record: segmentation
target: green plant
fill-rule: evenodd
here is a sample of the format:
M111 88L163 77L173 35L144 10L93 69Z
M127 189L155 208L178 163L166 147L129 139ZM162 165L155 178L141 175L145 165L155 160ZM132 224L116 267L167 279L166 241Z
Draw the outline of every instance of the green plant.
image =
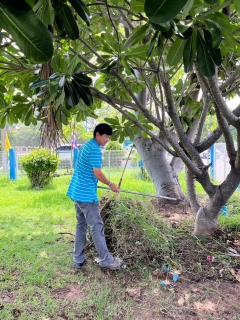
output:
M46 185L50 183L52 179L52 175L57 169L60 160L54 155L53 155L45 149L35 149L27 155L23 156L20 160L20 162L29 179L33 188L41 188Z
M122 146L116 141L110 141L105 148L105 150L123 150Z

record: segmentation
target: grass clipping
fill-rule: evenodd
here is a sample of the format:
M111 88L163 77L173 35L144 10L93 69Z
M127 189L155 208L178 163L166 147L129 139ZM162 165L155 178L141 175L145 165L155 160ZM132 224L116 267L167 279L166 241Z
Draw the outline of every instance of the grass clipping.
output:
M153 263L162 263L168 259L168 262L174 247L174 241L173 230L158 216L154 212L156 211L152 204L148 201L141 201L134 199L127 198L121 199L109 199L103 198L101 202L101 216L104 222L105 227L104 227L107 244L110 251L112 253L119 256L129 265L137 263L143 263L149 265Z

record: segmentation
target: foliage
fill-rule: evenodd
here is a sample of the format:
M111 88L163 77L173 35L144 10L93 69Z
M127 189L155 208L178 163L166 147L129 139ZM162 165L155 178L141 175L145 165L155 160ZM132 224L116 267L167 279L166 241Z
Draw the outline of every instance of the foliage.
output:
M26 55L29 60L35 63L46 62L50 59L53 53L53 46L50 35L47 29L44 25L41 20L38 19L27 2L23 0L20 0L16 2L12 0L1 0L0 5L0 26L10 33L23 53ZM48 21L49 25L52 21Z
M105 150L123 150L123 147L116 141L111 141L106 145Z
M33 188L41 188L49 184L52 180L53 174L57 169L60 160L45 149L36 149L32 151L27 155L23 156L20 160L20 164L22 165L23 169L27 174Z

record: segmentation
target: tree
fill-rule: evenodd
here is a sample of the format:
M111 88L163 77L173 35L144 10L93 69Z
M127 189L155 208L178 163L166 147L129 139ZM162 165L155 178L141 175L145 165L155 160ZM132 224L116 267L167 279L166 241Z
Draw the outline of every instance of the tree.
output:
M127 136L133 140L159 195L184 197L178 185L174 161L172 166L166 160L166 152L181 160L187 169L188 194L192 208L196 215L195 234L212 234L216 228L219 211L235 190L240 182L239 125L240 106L231 111L227 106L225 100L229 95L238 94L239 79L239 20L240 6L238 1L210 0L169 0L161 1L147 0L117 1L113 0L96 2L85 0L85 6L79 1L47 1L49 5L47 12L51 12L52 23L45 22L52 37L55 50L51 61L43 64L31 64L30 61L17 55L9 35L5 39L0 66L3 71L1 75L1 92L4 99L0 119L2 128L6 121L15 122L20 118L27 123L45 119L47 126L46 137L50 138L53 133L59 134L62 123L66 125L73 114L79 122L87 116L96 117L95 110L104 102L116 109L123 116L105 119L114 127L113 138L123 141ZM203 164L200 154L211 146L221 136L225 139L231 166L231 170L225 181L219 185L212 183L208 173L208 167ZM202 140L202 132L208 114L215 114L218 122L218 127L210 136ZM201 184L209 197L209 204L202 206L196 196L194 184L195 179ZM33 8L44 24L43 6L39 2ZM237 148L235 151L230 125L237 130ZM88 8L91 14L90 25L86 17ZM82 11L78 11L76 3L81 4ZM18 88L21 93L16 94L14 88ZM66 20L63 13L69 13ZM84 10L85 20L81 15ZM68 28L67 20L72 28Z
M39 123L35 126L33 125L25 126L22 124L18 124L17 126L13 126L10 128L8 128L10 142L12 147L17 146L29 146L36 147L40 146L40 123Z

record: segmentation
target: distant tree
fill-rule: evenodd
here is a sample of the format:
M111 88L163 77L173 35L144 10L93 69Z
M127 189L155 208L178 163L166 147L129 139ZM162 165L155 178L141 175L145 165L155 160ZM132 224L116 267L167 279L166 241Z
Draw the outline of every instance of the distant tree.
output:
M32 124L28 126L26 126L22 124L18 124L17 126L13 126L9 128L8 129L8 134L10 142L12 147L17 146L29 146L36 147L40 146L40 133L41 135L40 128L41 124L39 123L35 126Z

